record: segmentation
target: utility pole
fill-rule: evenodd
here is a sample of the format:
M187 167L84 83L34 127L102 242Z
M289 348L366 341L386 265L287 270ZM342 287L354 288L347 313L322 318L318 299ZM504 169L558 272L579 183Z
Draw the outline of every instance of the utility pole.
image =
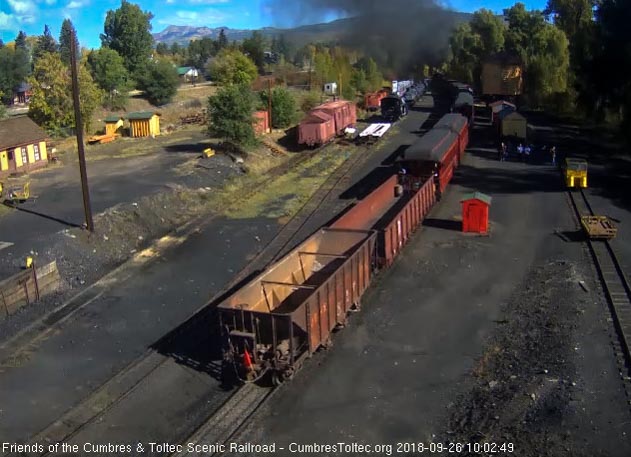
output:
M271 79L268 79L268 113L269 127L270 133L272 130L272 83Z
M78 149L79 162L85 217L86 228L91 232L94 232L94 227L89 192L86 167L83 134L83 125L80 107L78 76L77 45L74 32L71 35L71 51L70 55L71 63L72 88L74 109L75 113L75 125Z
M342 95L342 76L341 71L338 75L339 83L339 93L338 91L339 97L337 98L341 99Z

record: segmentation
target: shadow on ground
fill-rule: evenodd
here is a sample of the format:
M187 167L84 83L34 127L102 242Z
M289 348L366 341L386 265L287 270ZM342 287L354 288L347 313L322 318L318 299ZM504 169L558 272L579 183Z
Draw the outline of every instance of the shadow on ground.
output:
M462 222L460 221L449 220L443 219L427 218L423 221L422 225L428 227L432 227L446 230L457 231L459 232L462 231Z

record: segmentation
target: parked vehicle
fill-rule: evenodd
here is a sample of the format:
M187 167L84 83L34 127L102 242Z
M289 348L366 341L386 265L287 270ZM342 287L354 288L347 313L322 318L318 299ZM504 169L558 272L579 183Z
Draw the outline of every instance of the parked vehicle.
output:
M582 188L587 188L587 177L588 165L586 161L582 159L566 158L563 168L566 185L569 188L579 187Z
M30 182L26 182L21 186L16 186L8 188L3 184L5 183L0 182L0 201L5 202L9 202L13 204L26 202L30 197Z

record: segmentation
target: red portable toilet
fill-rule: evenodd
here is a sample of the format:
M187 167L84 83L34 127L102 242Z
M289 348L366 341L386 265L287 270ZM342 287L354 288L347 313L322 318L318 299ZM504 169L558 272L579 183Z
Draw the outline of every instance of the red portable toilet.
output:
M474 192L463 196L461 200L462 206L462 232L469 232L485 234L488 233L488 219L489 209L492 198L485 194L478 192Z

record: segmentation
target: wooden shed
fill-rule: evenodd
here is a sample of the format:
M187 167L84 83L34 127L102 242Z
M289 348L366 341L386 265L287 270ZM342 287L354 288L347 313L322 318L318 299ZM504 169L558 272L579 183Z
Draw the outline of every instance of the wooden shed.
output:
M254 130L257 135L262 135L270 132L271 127L270 123L269 112L267 111L256 111L253 116L254 118L253 126Z
M135 137L147 137L149 136L154 137L160 134L160 124L159 119L160 113L153 112L147 111L149 112L137 112L129 113L128 118L130 125L130 136Z
M116 134L119 129L123 127L124 123L124 117L115 115L111 115L104 118L105 126L105 135L112 135Z
M462 206L462 231L484 234L488 233L489 208L491 203L492 198L485 194L478 192L467 194L465 194L461 200Z
M500 114L501 135L505 137L510 136L525 139L527 138L527 121L525 117L516 111L512 111L503 116Z

